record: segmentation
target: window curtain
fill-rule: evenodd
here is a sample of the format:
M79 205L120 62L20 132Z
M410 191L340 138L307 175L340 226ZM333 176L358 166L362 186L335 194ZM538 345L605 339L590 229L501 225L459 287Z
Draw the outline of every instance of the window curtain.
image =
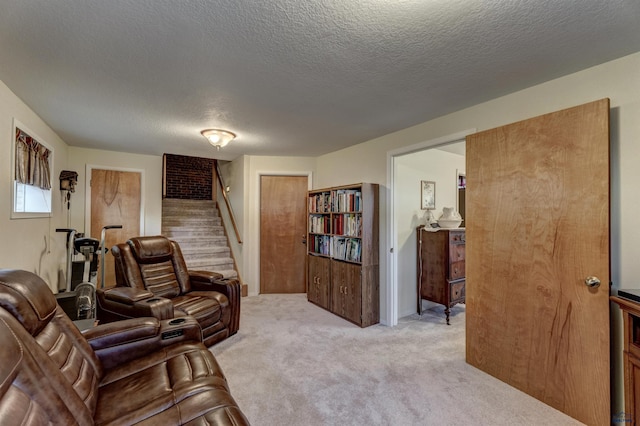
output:
M47 190L51 188L50 168L49 163L50 150L40 143L18 128L16 128L15 171L15 180L21 183L35 186Z

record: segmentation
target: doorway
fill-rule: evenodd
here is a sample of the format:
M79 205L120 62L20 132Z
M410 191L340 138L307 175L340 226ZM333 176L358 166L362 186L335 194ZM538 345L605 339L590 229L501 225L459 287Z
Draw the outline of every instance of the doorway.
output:
M387 247L388 259L387 281L386 302L382 307L381 323L391 326L397 325L399 318L413 313L417 302L416 287L416 260L415 227L424 222L425 210L421 210L419 194L415 205L406 205L405 197L414 198L419 192L420 176L426 176L422 170L416 171L416 187L401 188L397 182L401 177L398 173L402 159L407 159L438 147L444 150L459 152L459 148L448 150L447 145L461 143L468 134L476 133L474 128L465 131L389 152L387 156L387 177L391 203L387 203L387 215L390 224ZM442 171L445 177L437 180L435 190L437 211L441 211L443 206L456 207L457 173L464 169L464 159L462 165L454 166L449 173ZM450 195L441 197L441 193ZM407 222L412 225L407 227Z
M143 202L142 192L144 171L127 169L127 170L107 168L96 166L87 166L85 233L89 229L89 237L100 239L103 226L122 225L122 229L110 229L105 234L105 246L108 250L114 245L134 236L141 235L141 231L144 227ZM98 267L104 268L105 282L104 288L115 285L115 270L112 256L107 253L104 258L105 262ZM98 287L103 287L101 280L101 274L98 274Z

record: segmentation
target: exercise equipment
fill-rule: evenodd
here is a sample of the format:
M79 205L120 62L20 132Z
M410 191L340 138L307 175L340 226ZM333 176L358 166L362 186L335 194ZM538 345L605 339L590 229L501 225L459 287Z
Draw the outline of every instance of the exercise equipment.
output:
M74 311L71 316L75 316L78 320L95 318L95 292L97 285L98 268L101 272L101 287L104 287L105 276L104 269L105 255L108 250L105 246L105 240L107 229L121 229L123 225L110 225L102 228L101 239L85 237L74 229L68 228L58 228L55 232L65 232L67 236L66 283L65 292L75 293Z

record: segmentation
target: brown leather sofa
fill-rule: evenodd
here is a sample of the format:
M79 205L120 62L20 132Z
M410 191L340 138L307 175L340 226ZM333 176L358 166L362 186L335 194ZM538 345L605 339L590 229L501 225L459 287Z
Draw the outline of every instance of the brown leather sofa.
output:
M0 270L0 423L7 425L182 425L249 425L247 420L230 394L226 380L214 357L202 343L199 325L192 317L184 316L177 325L170 320L159 321L155 318L139 318L96 326L82 334L57 303L46 283L33 273L15 270Z
M188 271L179 245L163 236L132 237L125 243L115 245L111 250L115 260L116 287L97 290L97 317L102 323L143 316L151 316L161 319L176 318L187 315L195 317L202 329L203 341L206 346L210 346L236 333L239 327L241 288L237 279L224 279L221 274L204 271Z

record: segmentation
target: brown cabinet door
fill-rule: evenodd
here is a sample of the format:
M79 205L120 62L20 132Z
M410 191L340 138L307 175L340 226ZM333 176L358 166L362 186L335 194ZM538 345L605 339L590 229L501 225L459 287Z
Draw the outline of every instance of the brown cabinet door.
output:
M345 262L333 261L331 269L332 275L332 311L337 314L353 322L361 324L361 309L362 305L361 294L361 266L357 264L353 264Z
M344 293L345 303L345 317L351 321L360 324L362 320L361 273L361 266L356 264L345 264L345 272L346 276Z
M328 258L313 256L308 256L308 300L324 308L329 309L329 298L330 276L330 262Z
M640 412L640 388L640 361L632 355L626 354L625 356L627 364L627 369L630 376L631 380L626 380L625 383L626 409L627 413L626 414L631 419L636 419L636 415Z

